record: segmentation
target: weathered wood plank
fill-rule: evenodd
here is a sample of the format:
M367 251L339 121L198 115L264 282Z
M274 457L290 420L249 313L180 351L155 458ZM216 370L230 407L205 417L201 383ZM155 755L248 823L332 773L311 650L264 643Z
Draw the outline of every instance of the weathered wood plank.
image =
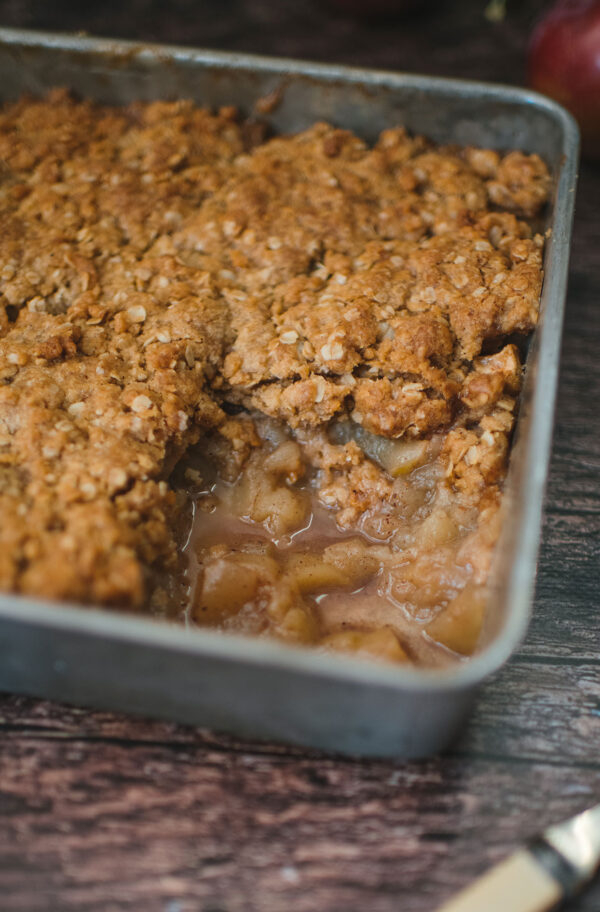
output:
M2 703L0 762L0 883L13 908L47 908L31 904L35 883L57 893L64 909L95 909L122 901L118 908L164 908L175 899L185 908L276 909L289 902L296 908L336 909L367 904L381 910L396 908L399 895L406 911L426 909L537 829L590 804L600 792L600 682L596 666L514 662L484 692L471 725L450 756L422 764L352 762L268 745L251 745L185 727L65 708L24 698L5 698ZM590 894L580 909L595 909Z
M534 618L523 651L535 655L591 658L600 655L600 617L598 593L600 585L600 373L600 325L597 290L600 282L600 261L596 253L600 240L600 170L585 164L580 175L570 282L564 329L554 442L548 489Z
M356 908L426 910L535 830L588 804L600 790L600 765L572 771L561 763L507 763L502 760L456 756L420 764L368 763L240 749L230 750L204 743L195 731L187 742L161 744L141 737L121 739L64 732L60 738L32 728L25 737L17 732L5 736L0 751L0 848L3 907L11 909L47 909L53 896L63 909L139 908L164 909L177 900L179 908L276 910L289 904L297 910ZM130 735L145 729L145 723L123 722Z

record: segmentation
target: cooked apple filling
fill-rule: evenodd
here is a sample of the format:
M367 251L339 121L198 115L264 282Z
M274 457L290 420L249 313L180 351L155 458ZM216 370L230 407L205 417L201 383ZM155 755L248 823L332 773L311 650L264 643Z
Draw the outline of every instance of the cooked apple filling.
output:
M480 633L486 599L485 585L498 528L498 499L493 488L482 501L456 491L457 474L452 458L460 453L478 473L484 460L502 458L515 400L507 396L499 402L495 433L488 431L488 439L472 442L461 427L425 440L394 440L378 437L345 420L316 431L292 431L280 421L255 415L229 420L226 439L218 435L189 453L181 470L194 507L185 547L190 598L187 613L191 623L247 634L270 634L291 642L374 656L388 661L438 665L473 652Z

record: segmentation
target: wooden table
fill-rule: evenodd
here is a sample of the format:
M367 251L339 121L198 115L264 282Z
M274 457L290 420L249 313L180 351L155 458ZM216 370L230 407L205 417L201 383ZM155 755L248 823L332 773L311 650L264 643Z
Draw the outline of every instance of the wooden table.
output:
M444 757L420 763L353 762L275 746L254 745L179 726L141 721L11 696L0 697L0 910L143 910L147 912L244 912L248 910L426 912L538 829L600 799L600 622L598 615L600 504L600 253L600 169L582 169L564 341L557 421L534 619L525 644L508 666L485 688L474 717L462 740ZM508 19L495 25L483 17L484 1L421 4L432 9L394 22L364 23L329 12L324 1L297 3L286 0L222 0L218 3L129 1L124 3L0 0L0 22L7 25L88 30L92 33L162 40L518 83L523 81L525 37L542 2L510 2ZM570 909L591 912L600 908L600 883Z

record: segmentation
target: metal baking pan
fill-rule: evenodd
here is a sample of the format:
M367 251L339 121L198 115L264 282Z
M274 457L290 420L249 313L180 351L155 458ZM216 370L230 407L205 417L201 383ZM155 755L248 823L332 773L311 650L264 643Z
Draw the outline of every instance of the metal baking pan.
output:
M0 688L81 704L171 719L253 737L273 739L351 754L415 757L431 754L447 745L467 715L480 683L501 666L524 637L531 609L545 482L549 458L576 179L578 132L573 120L560 106L532 92L500 86L217 52L0 29L0 100L14 99L24 92L42 93L51 85L67 86L83 96L118 104L137 99L189 97L205 105L233 104L250 114L257 99L278 92L279 102L268 118L274 131L298 131L323 118L372 140L384 127L401 124L438 142L521 149L542 155L555 176L555 193L545 227L552 230L547 247L540 323L530 346L519 420L505 495L505 521L497 556L494 592L482 649L468 662L448 670L431 671L381 665L342 656L331 656L265 641L177 627L147 618L5 595L0 596Z

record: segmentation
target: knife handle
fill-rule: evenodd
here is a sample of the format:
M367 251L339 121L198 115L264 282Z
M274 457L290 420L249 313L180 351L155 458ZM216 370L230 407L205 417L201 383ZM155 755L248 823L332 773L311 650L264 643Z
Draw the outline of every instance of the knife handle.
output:
M555 907L564 897L564 891L560 883L543 867L529 850L521 849L513 854L493 868L441 907L437 912L510 912L547 912Z

